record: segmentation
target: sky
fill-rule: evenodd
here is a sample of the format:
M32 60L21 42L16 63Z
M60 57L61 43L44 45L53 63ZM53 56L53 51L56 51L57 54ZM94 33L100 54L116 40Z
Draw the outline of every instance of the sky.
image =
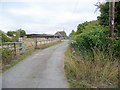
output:
M20 29L20 28L26 31L28 34L37 33L41 34L42 33L50 34L54 34L58 31L62 31L62 30L66 31L67 35L73 30L76 30L78 25L78 24L88 21L96 20L100 13L99 11L95 12L95 11L97 7L93 4L95 4L99 1L97 0L1 0L0 3L0 30L4 31L4 32L16 30Z

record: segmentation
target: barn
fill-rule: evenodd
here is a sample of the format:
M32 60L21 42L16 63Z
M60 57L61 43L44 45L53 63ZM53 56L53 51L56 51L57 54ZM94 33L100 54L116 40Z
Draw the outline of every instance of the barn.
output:
M48 38L46 39L51 38L60 38L60 36L58 35L46 34L27 34L27 36L26 34L27 38Z

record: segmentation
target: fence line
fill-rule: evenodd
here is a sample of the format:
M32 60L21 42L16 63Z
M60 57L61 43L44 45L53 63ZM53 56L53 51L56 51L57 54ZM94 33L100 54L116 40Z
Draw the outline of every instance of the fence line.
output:
M50 44L53 44L58 42L62 40L58 39L54 39L42 40L36 40L38 39L31 41L15 42L6 42L1 44L0 49L4 49L2 50L6 49L11 50L9 51L14 52L14 55L15 57L19 55L24 53L25 52L36 48L39 47Z

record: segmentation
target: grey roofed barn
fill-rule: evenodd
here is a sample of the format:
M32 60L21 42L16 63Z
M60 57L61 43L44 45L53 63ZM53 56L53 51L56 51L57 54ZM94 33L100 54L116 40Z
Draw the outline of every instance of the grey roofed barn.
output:
M58 35L46 34L27 34L27 36L26 34L27 38L59 38L59 36Z

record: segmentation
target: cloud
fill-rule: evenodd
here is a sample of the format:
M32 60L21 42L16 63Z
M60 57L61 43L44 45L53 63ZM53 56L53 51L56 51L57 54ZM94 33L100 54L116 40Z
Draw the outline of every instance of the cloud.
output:
M32 3L37 2L42 3L46 2L51 3L52 2L56 3L67 2L65 3L69 2L73 2L73 0L1 0L1 2L34 2Z
M87 21L96 20L99 13L94 13L94 12L96 8L94 5L97 1L95 0L58 0L29 0L29 3L28 0L2 0L1 2L2 6L2 10L0 10L0 17L2 17L1 20L3 22L0 22L0 29L2 29L6 31L6 32L9 30L16 30L20 28L24 29L28 32L26 33L53 33L53 34L59 30L63 30L63 29L69 34L73 28L74 30L78 24Z

